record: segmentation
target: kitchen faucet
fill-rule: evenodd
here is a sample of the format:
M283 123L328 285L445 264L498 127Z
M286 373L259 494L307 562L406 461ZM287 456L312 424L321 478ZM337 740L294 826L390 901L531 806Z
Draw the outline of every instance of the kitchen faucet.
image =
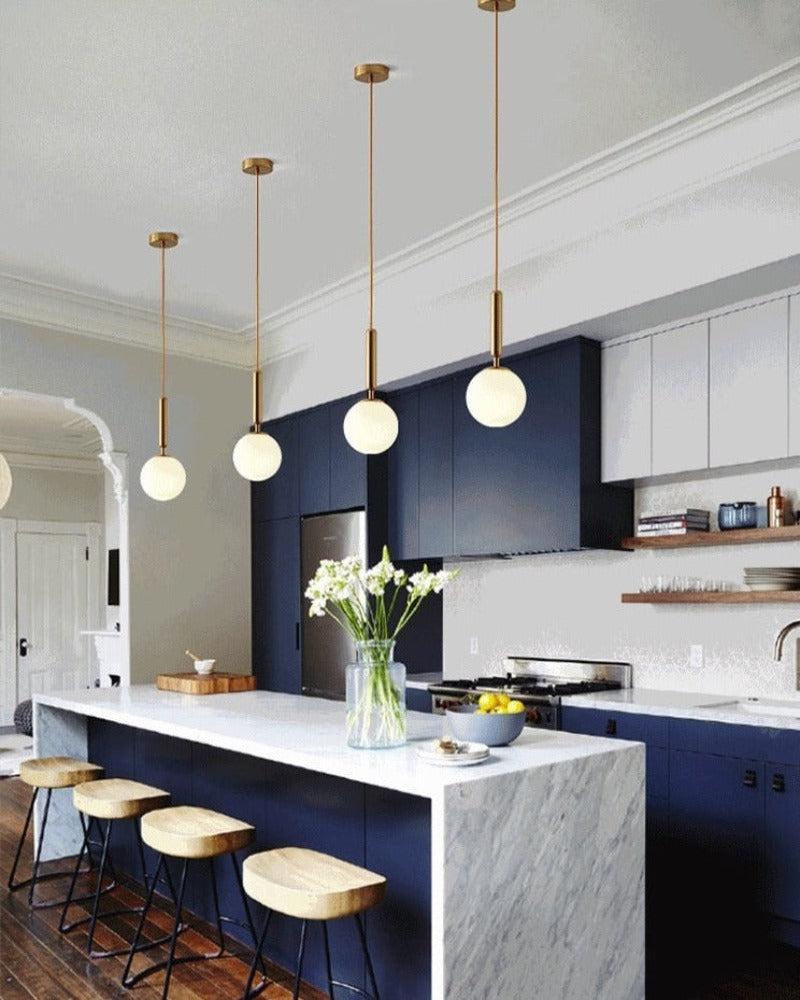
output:
M779 632L776 638L774 652L774 660L779 661L782 657L782 650L784 641L788 633L793 629L800 626L800 621L793 621L784 626Z

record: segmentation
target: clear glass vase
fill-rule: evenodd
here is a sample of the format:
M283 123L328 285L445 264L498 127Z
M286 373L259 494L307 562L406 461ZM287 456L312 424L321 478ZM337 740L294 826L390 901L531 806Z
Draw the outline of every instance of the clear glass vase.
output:
M394 640L368 640L356 642L357 661L346 666L346 724L348 745L361 748L385 748L398 746L406 743L405 665L393 660Z

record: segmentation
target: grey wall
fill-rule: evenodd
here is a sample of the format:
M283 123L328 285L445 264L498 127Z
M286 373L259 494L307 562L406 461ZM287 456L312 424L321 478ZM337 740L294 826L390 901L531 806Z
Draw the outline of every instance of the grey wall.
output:
M245 429L250 415L249 373L218 364L181 358L168 358L167 389L170 405L169 449L187 468L187 485L181 497L163 505L144 495L137 480L142 463L157 451L157 400L159 393L160 358L157 352L2 320L0 324L0 386L70 398L103 419L111 431L114 449L128 455L129 479L130 602L131 682L152 681L158 673L187 669L186 648L217 659L218 669L249 672L251 663L249 485L236 474L231 461L232 446Z

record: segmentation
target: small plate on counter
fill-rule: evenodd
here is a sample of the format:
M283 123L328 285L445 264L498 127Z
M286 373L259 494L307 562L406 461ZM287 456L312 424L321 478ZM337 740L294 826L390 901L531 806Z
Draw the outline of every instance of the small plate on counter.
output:
M480 763L489 758L489 748L486 744L475 742L455 742L456 750L446 752L440 748L444 741L436 740L428 740L416 748L417 757L428 763L440 766L466 766Z

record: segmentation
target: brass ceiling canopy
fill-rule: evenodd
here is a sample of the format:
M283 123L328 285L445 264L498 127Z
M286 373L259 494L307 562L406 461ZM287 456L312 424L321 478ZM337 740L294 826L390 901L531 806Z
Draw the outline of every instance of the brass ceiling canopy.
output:
M247 157L242 162L242 171L247 174L252 175L261 175L270 174L273 170L274 164L271 159L264 157Z
M370 63L357 65L354 70L354 77L356 81L364 83L376 83L385 82L389 76L389 68L386 64Z
M156 231L149 235L149 245L152 247L165 249L174 248L178 243L178 234L171 232Z
M504 12L514 8L516 0L478 0L478 7L482 10L493 12Z

